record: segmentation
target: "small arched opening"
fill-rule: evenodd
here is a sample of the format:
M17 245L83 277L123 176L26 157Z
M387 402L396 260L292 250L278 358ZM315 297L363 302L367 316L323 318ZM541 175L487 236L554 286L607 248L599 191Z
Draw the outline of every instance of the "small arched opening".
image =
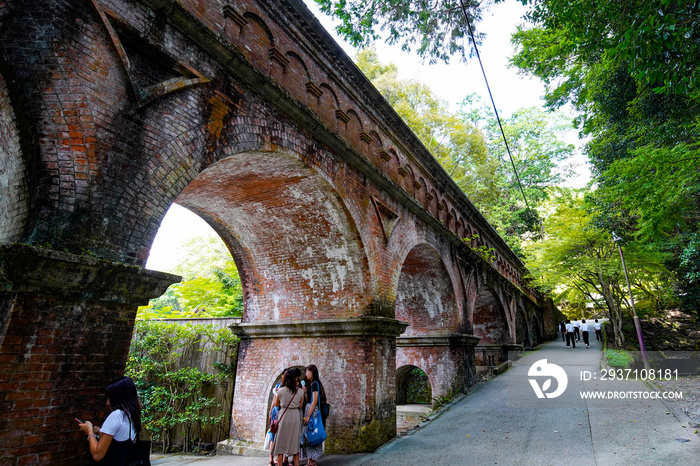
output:
M413 427L421 422L432 411L432 387L429 379L425 372L417 366L411 365L405 365L396 370L396 388L397 432L403 432Z

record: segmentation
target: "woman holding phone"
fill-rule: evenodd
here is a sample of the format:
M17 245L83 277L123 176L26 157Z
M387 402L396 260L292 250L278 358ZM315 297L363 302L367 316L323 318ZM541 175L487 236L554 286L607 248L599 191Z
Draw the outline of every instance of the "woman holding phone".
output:
M141 433L141 412L135 384L131 378L123 376L112 380L106 388L107 399L107 405L112 411L103 424L101 428L95 426L89 421L82 422L78 421L80 430L88 435L89 450L94 461L101 466L106 465L122 466L126 463L127 457L134 443Z

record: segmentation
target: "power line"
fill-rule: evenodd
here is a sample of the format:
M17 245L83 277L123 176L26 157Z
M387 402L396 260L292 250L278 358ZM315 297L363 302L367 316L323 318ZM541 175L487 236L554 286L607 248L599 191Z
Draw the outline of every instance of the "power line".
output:
M468 29L476 54L486 85L488 92L497 120L505 145L506 149L514 171L518 184L520 190L527 208L530 209L530 207L526 197L516 168L514 162L502 125L501 120L496 107L489 84L478 49L470 22L468 16L463 0L460 0L460 5L466 21Z

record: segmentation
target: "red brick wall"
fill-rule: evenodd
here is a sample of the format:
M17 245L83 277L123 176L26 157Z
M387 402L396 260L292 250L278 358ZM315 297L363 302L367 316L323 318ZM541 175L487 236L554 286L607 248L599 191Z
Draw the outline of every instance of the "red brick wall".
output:
M426 335L447 335L459 332L459 311L453 285L441 258L435 249L428 245L423 244L415 247L408 255L404 261L399 279L396 303L396 319L411 323L403 336Z
M6 241L12 241L21 236L29 209L29 195L27 183L25 163L21 153L19 130L7 87L2 75L0 75L0 164L3 168L0 172L0 229L0 243Z
M434 346L430 347L397 347L396 366L397 370L404 366L409 365L418 367L425 372L431 383L432 397L435 398L466 390L469 382L468 371L473 362L469 356L469 351L465 348L451 348L447 346Z
M75 417L101 424L107 414L105 388L110 379L122 373L130 343L135 306L106 306L91 302L77 303L45 296L29 296L21 294L14 297L3 296L2 306L8 313L7 331L0 346L0 465L87 464L88 452L84 434L78 432Z
M233 407L231 438L262 443L265 433L269 394L282 369L292 366L317 365L332 411L327 428L329 436L326 442L326 452L372 451L395 435L395 379L394 372L396 356L394 343L385 338L367 337L260 339L243 341L240 346Z
M473 332L475 336L481 337L480 344L503 344L511 342L511 337L505 310L500 299L496 295L494 291L487 285L483 285L478 292L474 306L473 317Z
M106 415L106 385L115 376L123 373L131 337L137 305L161 294L176 277L155 272L147 273L142 269L26 246L0 246L0 275L5 280L0 298L0 465L87 464L87 448L84 435L79 433L74 418L93 421L100 426Z

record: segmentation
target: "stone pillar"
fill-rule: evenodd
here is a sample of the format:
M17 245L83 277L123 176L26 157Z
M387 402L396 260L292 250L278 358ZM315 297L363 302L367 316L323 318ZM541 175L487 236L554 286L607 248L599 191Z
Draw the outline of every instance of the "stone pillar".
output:
M0 465L87 464L88 452L85 435L78 433L75 417L101 423L107 414L105 388L110 379L123 373L130 343L137 306L147 303L150 298L158 296L179 277L103 260L24 245L0 245Z
M395 382L396 349L395 340L409 324L394 319L381 317L359 317L344 319L255 323L246 323L232 326L233 332L241 338L234 391L231 433L231 440L262 444L266 430L269 396L272 386L282 369L293 366L317 365L331 408L327 429L329 436L324 448L329 453L371 452L396 435Z
M474 384L475 369L474 348L480 339L472 335L464 334L455 334L447 336L410 336L397 338L397 368L407 365L413 365L422 369L430 379L432 390L432 397L448 396L466 391L469 386Z

